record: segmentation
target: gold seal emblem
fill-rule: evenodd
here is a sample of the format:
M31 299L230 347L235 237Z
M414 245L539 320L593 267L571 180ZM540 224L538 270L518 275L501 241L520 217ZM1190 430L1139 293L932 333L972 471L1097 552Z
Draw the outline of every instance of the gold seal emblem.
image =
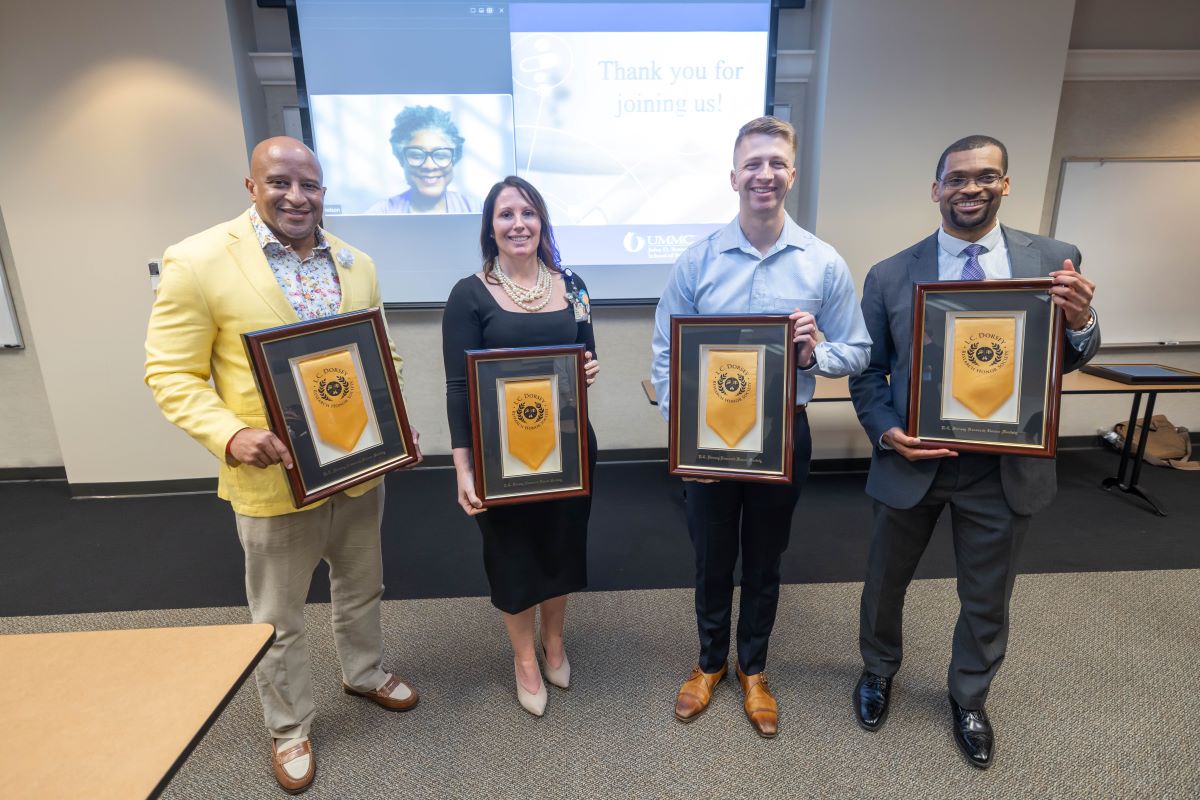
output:
M744 367L731 363L726 363L719 366L712 381L712 389L718 398L727 403L738 403L746 399L750 393L749 373Z
M512 406L512 418L515 424L526 430L535 430L545 423L547 414L543 399L540 395L533 393L526 393L517 397Z
M969 337L964 343L961 352L962 361L971 371L981 375L989 375L997 372L1004 368L1010 359L1010 355L1007 343L1003 337L990 332L981 332Z
M312 396L325 406L329 408L339 408L346 405L351 400L355 393L355 381L341 368L326 368L320 375L314 378Z

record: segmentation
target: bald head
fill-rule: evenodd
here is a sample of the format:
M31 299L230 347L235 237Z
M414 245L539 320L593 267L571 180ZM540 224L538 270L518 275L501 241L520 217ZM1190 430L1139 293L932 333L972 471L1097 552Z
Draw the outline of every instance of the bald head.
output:
M251 155L251 174L244 181L260 217L282 244L306 256L315 244L315 231L322 218L325 189L322 185L322 170L314 152L302 142L290 137L273 137L257 144Z
M318 176L322 176L322 170L315 153L305 144L300 140L287 136L278 136L263 140L256 145L251 155L251 175L254 176L271 164L282 159L291 159L299 161L308 161L317 172Z

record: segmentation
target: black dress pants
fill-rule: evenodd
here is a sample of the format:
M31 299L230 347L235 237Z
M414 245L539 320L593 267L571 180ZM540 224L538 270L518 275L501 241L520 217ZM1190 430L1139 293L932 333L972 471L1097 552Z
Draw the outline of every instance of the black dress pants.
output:
M769 638L775 620L779 594L781 556L788 545L793 512L810 467L811 439L806 412L799 410L794 419L793 484L785 485L729 480L709 484L686 482L686 505L689 533L695 550L696 566L695 604L700 644L699 665L706 672L716 672L728 661L734 571L741 546L742 574L737 641L738 662L745 674L754 675L764 671Z
M1015 514L1005 500L1000 477L1000 458L992 455L964 454L942 459L932 485L924 498L911 509L897 509L877 502L867 572L860 607L860 649L866 670L889 678L898 671L902 658L902 614L906 591L943 509L950 505L960 611L954 633L947 681L950 694L963 708L982 709L991 683L1003 661L1009 634L1009 608L1016 572L1016 560L1031 517Z

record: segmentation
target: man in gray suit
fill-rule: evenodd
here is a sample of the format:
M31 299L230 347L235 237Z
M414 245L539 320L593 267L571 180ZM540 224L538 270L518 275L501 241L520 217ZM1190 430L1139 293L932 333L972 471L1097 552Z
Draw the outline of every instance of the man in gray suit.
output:
M954 739L969 764L983 769L991 765L995 739L984 706L989 686L1003 660L1008 638L1008 614L1017 556L1032 514L1048 505L1056 492L1055 464L1051 459L967 453L921 447L920 440L906 435L913 319L913 283L923 281L1052 277L1051 297L1065 315L1064 369L1070 372L1090 360L1101 344L1097 319L1090 305L1095 285L1076 270L1081 255L1074 246L1000 225L996 220L1002 198L1010 192L1006 148L998 140L979 135L963 138L948 147L939 158L931 193L943 217L936 233L874 266L865 280L862 307L873 343L869 368L849 381L854 408L874 447L866 491L875 501L873 535L860 610L860 648L865 667L855 691L855 711L862 727L876 731L886 719L893 678L901 664L902 609L907 588L940 514L950 505L960 606L948 676Z

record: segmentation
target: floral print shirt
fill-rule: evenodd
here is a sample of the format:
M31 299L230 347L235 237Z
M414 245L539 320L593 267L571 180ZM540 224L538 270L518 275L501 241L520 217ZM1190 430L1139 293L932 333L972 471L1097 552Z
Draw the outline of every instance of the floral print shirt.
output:
M315 230L316 244L311 255L303 260L282 244L262 220L255 207L251 206L249 213L250 220L268 263L286 297L301 320L312 319L338 314L341 302L341 289L329 243L320 227Z

